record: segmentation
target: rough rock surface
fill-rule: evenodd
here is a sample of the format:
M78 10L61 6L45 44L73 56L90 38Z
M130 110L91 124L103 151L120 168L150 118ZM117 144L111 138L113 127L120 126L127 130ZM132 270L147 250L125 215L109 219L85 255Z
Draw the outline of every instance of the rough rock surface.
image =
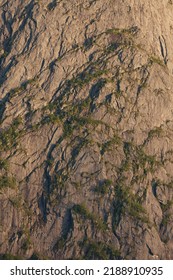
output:
M24 0L0 0L0 161L0 250L1 258L98 259L173 259L173 98L173 1L169 0L56 0Z

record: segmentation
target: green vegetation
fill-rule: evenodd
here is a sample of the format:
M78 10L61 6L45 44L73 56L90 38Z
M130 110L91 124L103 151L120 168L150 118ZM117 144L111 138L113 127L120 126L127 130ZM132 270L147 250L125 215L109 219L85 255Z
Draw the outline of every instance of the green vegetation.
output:
M15 256L9 253L4 253L6 254L1 254L0 256L0 260L22 260L23 258L19 256Z
M104 125L107 127L108 127L108 125L100 120L97 120L90 117L84 117L72 116L72 117L64 122L63 131L63 137L71 137L71 134L72 136L74 130L79 130L79 129L84 127L91 126L94 128L96 128L99 124Z
M153 128L153 129L149 131L148 136L148 140L153 139L155 137L159 138L160 137L163 135L163 131L162 127L157 127Z
M91 69L93 70L89 72L84 72L79 74L77 77L73 78L72 79L68 81L67 86L69 89L72 88L79 88L81 89L84 85L88 84L93 80L100 77L104 74L107 74L108 72L108 70L104 69L105 70L101 70L96 68L95 69Z
M144 151L142 146L136 146L129 142L125 142L124 145L124 151L126 158L126 159L124 162L125 167L132 165L133 172L134 174L141 169L142 169L145 174L148 172L154 172L154 171L160 164L154 155L147 155ZM121 172L123 172L123 171L122 166L121 168Z
M1 177L0 175L0 190L7 188L15 189L16 187L16 179L14 177L10 177L6 175L2 175Z
M9 128L3 130L0 135L0 152L9 150L13 147L17 145L17 138L21 135L21 131L19 131L19 127L22 122L22 119L19 117L15 119L12 124Z
M107 193L108 193L108 192L110 188L110 187L113 183L111 180L107 179L105 180L98 185L100 186L97 186L94 190L94 191L103 195Z
M22 240L21 249L26 252L28 250L32 247L31 237L30 233L30 229L29 229L27 224L23 224L20 232Z
M41 124L42 125L51 123L54 124L60 124L61 122L60 118L56 115L52 113L42 119Z
M164 214L162 221L161 225L162 223L162 226L166 226L167 224L171 222L171 216L173 216L169 213L165 213L167 214Z
M116 197L115 204L115 224L118 225L120 218L121 215L125 213L129 213L128 214L136 219L141 221L145 223L149 223L149 219L148 219L146 211L141 204L140 199L134 194L132 192L130 188L122 184L117 184L115 188L115 193Z
M72 162L74 161L80 152L83 148L88 146L92 144L92 141L85 137L81 138L83 137L80 137L76 140L78 140L78 142L74 147L71 153L72 157Z
M84 204L77 204L72 207L74 208L72 208L75 213L81 216L84 220L87 219L92 221L95 226L99 229L104 231L105 229L106 231L107 227L105 223L98 217L94 214L88 211L88 210Z
M114 248L112 247L114 246L109 245L104 242L91 240L89 239L84 239L84 241L80 243L81 248L83 248L85 253L84 258L84 259L89 260L93 260L97 259L102 260L114 260L121 259L120 252Z
M4 170L7 171L9 166L8 161L5 159L1 159L0 157L0 170Z
M68 121L66 121L65 123L64 121L63 131L63 135L66 139L66 137L70 137L72 135L74 128L74 126L72 122Z
M62 250L64 248L66 241L66 237L63 236L59 238L55 244L53 249L56 251L58 250Z
M160 204L163 212L162 226L166 226L170 221L171 223L172 218L172 214L171 211L170 211L173 205L173 200L168 200L166 204Z
M107 126L108 125L100 120L97 120L90 117L78 117L80 118L75 118L76 122L78 127L87 126L85 125L98 126L99 124L103 124Z
M151 64L157 64L163 67L165 67L165 65L163 61L163 59L162 61L159 57L153 56L151 56L149 60Z
M113 149L115 145L116 146L117 146L121 144L121 138L117 135L116 135L111 139L102 144L101 151L101 155L104 155L104 153Z
M131 35L135 35L138 31L139 30L137 26L133 26L135 27L132 27L128 29L122 29L116 28L108 29L106 32L106 34L123 35L124 34Z
M52 180L51 189L50 191L52 192L55 191L58 193L59 191L61 194L61 191L65 191L66 187L66 182L68 179L68 174L64 172L67 172L67 170L63 169L64 170L59 170L59 172L55 174L54 175Z
M13 97L15 94L18 94L25 90L26 90L27 86L27 85L31 84L30 85L34 84L37 80L37 77L35 77L33 78L28 80L24 82L18 87L14 88L9 91L9 98Z
M149 218L146 211L142 205L142 201L146 198L146 189L143 190L143 194L139 197L137 193L133 193L133 185L140 184L141 180L143 180L148 172L154 172L160 164L156 159L156 157L151 155L147 155L144 151L142 146L137 146L130 142L125 142L123 143L125 157L122 161L120 166L118 169L118 178L115 187L114 217L114 223L116 227L119 223L121 216L125 214L135 218L136 221L141 221L146 224L150 225ZM131 180L128 182L127 171L131 171L133 175Z
M145 169L145 173L148 172L154 172L156 168L157 167L159 166L159 162L157 160L155 156L145 154L143 150L141 148L141 150L139 149L137 153L136 159L136 163L134 160L133 165L135 170L136 167L138 170L139 166L141 169L142 167L144 171Z
M24 251L26 251L31 248L31 241L29 236L27 236L27 237L24 241L21 247Z
M164 185L169 189L172 189L173 187L173 180L170 181L170 182L166 184L164 183L161 184Z
M22 200L21 196L17 195L16 197L10 197L9 200L13 206L14 207L18 209L22 207Z

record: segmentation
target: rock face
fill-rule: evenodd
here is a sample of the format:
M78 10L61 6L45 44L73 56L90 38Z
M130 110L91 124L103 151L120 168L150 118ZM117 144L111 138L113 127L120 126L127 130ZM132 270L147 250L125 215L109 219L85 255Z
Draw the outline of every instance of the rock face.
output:
M0 0L0 142L0 250L1 258L5 258L94 259L173 259L173 254L173 69L173 2L169 0L107 0L48 0L15 0Z

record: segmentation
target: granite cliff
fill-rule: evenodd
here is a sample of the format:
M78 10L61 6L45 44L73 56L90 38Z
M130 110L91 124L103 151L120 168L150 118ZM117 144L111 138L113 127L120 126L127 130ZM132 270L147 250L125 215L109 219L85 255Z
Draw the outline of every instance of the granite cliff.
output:
M47 259L173 259L173 46L173 2L169 0L110 0L106 1L100 0L24 0L0 0L0 227L0 258Z

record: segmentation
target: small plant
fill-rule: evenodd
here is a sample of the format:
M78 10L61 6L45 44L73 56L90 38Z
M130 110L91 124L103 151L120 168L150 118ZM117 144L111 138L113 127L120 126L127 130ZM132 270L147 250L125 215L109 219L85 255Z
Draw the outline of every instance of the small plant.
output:
M107 74L108 72L109 71L105 69L101 70L96 68L93 68L92 70L84 72L81 73L67 82L67 86L69 89L71 88L75 89L80 88L80 89L84 86L88 84L93 80L100 77L104 74Z
M115 135L113 138L107 141L103 144L102 143L101 154L102 156L106 151L110 151L114 146L117 146L121 144L121 140L119 136Z
M22 206L22 201L21 197L17 196L15 197L13 197L9 198L9 200L13 206L14 207L18 209Z
M0 151L6 151L10 149L14 146L17 145L17 139L20 135L20 131L18 129L19 126L22 122L21 118L19 117L15 119L12 124L9 128L5 129L1 132L0 139Z
M32 78L34 79L30 79L22 83L21 84L21 85L17 87L10 90L9 93L9 97L11 97L15 95L16 94L18 94L25 90L26 90L27 86L27 85L32 84L33 84L37 81L37 77Z
M171 222L171 218L172 216L170 211L172 206L173 206L173 200L168 200L166 204L160 204L161 206L161 210L162 208L163 214L162 225L165 226L170 222Z
M153 129L149 131L148 135L148 139L151 139L155 137L159 138L160 137L163 135L163 129L160 127L155 127L157 128L153 128Z
M135 173L141 169L143 169L144 173L148 172L154 172L154 170L161 164L159 163L161 162L157 161L156 156L146 154L141 146L136 146L129 142L125 142L124 145L124 151L126 158L127 159L123 162L125 163L129 165L129 166L132 165L133 171Z
M110 187L113 183L111 180L107 179L106 179L100 183L99 186L98 185L95 189L95 192L99 193L103 195L107 193L108 192Z
M121 214L127 213L131 216L145 223L148 223L149 225L149 221L146 210L143 207L138 197L131 192L130 188L126 186L121 184L117 184L117 185L115 188L116 201L115 202L115 224L118 224Z
M158 57L154 56L151 56L150 59L150 63L153 64L157 64L163 67L165 66L163 61Z
M95 226L99 229L104 231L105 229L106 231L107 227L105 223L98 217L94 214L88 211L88 210L84 204L77 204L75 205L74 205L72 209L73 209L73 211L83 217L83 219L87 219L92 221Z
M21 250L22 248L25 252L26 251L31 248L31 241L29 236L27 236L27 237L24 241L21 247Z
M16 179L14 177L10 177L6 175L2 175L1 177L0 175L0 190L7 188L15 189L16 187Z
M157 160L155 156L151 155L144 154L146 153L141 149L140 149L136 151L138 152L137 153L134 161L133 162L133 166L140 167L144 169L146 171L154 172L155 168L161 164L157 161Z
M22 90L26 90L27 85L33 85L37 80L37 76L31 79L27 80L21 84L20 89Z
M60 237L55 244L53 248L55 251L60 250L62 250L64 247L66 242L66 238L63 236L64 237Z
M108 245L100 241L96 241L88 239L84 239L84 241L80 243L80 246L84 248L85 254L84 259L91 260L99 259L100 260L110 260L110 259L114 260L121 259L120 253L119 250L117 250L110 245Z
M1 254L0 256L0 260L22 260L22 257L13 255L9 253L4 253L6 254Z
M50 187L50 191L51 193L55 192L60 194L61 196L64 191L65 193L66 187L66 182L68 179L68 174L66 173L67 171L63 169L64 170L61 170L57 173L53 174L52 181Z
M52 113L42 119L41 121L41 125L52 123L53 124L60 124L60 122L61 122L59 117Z
M7 171L9 166L8 161L5 159L1 159L0 157L0 170L4 170Z
M67 120L67 121L64 122L63 131L63 136L66 137L70 137L72 135L74 128L72 122L71 122Z
M113 34L117 35L118 34L122 35L125 34L132 35L136 34L139 30L140 29L136 26L134 26L128 29L122 29L116 28L108 29L106 32L106 34Z

